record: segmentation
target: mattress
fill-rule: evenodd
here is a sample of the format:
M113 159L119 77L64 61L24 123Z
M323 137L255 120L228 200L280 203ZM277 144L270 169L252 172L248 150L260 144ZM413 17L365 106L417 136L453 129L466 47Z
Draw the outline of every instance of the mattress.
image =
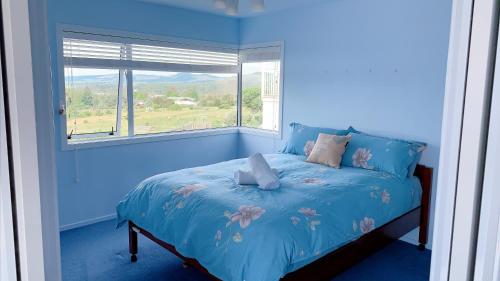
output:
M242 186L235 183L233 175L237 169L249 169L246 159L239 159L201 167L180 170L157 175L145 180L127 194L117 207L118 224L122 225L129 220L165 242L175 246L177 251L185 257L194 258L212 274L223 280L252 281L278 280L285 275L302 267L419 206L422 190L418 179L414 177L401 180L388 173L348 167L337 169L306 162L304 156L285 154L270 154L265 156L271 167L278 170L282 188L272 191L265 191L252 186Z

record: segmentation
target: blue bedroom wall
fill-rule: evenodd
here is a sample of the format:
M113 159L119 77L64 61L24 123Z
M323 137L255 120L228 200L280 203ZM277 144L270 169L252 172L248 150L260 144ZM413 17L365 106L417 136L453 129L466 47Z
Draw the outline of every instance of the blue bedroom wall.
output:
M350 125L367 133L424 141L430 145L421 162L435 168L437 174L451 4L451 0L434 1L384 0L375 2L366 0L326 0L310 6L241 20L130 0L49 0L48 25L52 62L54 112L55 116L59 98L56 53L56 24L60 23L234 44L248 44L275 41L285 41L284 80L284 139L289 134L285 125L295 120L306 124L342 128ZM248 133L211 136L188 139L67 151L61 151L59 120L55 119L57 177L58 181L60 225L67 227L108 217L114 213L114 206L130 188L146 177L158 173L186 167L202 165L246 156L254 152L276 152L284 141Z
M443 106L451 8L451 0L434 1L388 0L375 1L363 0L337 0L324 2L299 9L292 9L275 14L245 19L240 22L240 44L247 44L275 41L284 41L285 46L284 67L284 106L283 119L285 140L288 133L287 123L296 121L311 125L345 128L351 125L357 129L368 133L427 142L429 146L421 162L435 168L435 180L438 166L442 113ZM269 138L248 134L240 134L238 156L243 157L257 151L264 152L277 151L283 143ZM415 233L406 238L411 241L416 239Z
M188 167L208 164L235 158L237 154L237 134L230 134L169 141L125 145L69 151L61 151L61 145L59 120L56 116L55 124L57 176L58 181L60 225L64 227L75 226L81 223L90 222L113 215L115 204L135 185L146 177L163 172ZM230 18L163 6L126 0L48 0L48 26L52 63L54 115L58 107L59 93L57 72L56 27L58 23L142 33L233 44L237 44L239 40L238 20Z

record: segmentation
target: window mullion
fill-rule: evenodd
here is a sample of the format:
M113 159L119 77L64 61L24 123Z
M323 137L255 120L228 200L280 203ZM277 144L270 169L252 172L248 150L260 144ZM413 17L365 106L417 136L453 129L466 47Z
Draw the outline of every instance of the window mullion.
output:
M127 94L128 116L128 136L131 137L135 136L134 119L135 121L134 112L134 98L133 94L134 94L133 88L134 90L133 81L133 73L132 69L128 68L126 72L127 84ZM127 61L131 61L132 59L132 46L130 45L125 45L125 53L126 55L125 60Z
M123 90L124 74L124 70L120 68L119 73L118 89L117 106L116 127L116 132L117 136L121 136L122 119L123 101Z
M241 128L242 122L242 77L243 79L242 72L242 63L240 62L238 63L237 90L237 126Z
M128 115L128 136L132 137L133 136L135 135L134 124L134 107L133 86L133 72L130 68L126 71L127 83L127 93Z

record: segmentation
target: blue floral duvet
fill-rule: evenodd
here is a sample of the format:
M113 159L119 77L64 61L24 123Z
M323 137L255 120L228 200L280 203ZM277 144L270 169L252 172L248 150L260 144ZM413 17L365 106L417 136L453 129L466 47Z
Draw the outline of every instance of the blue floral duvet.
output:
M417 178L399 179L387 173L347 167L338 170L320 165L304 162L305 157L287 154L271 154L265 156L271 167L278 170L282 188L274 191L264 191L252 186L238 186L232 176L237 169L248 169L245 158L207 166L176 171L158 175L145 180L129 193L117 207L118 223L122 224L128 220L147 230L160 239L175 246L178 252L185 256L197 259L210 273L223 280L244 280L249 281L278 280L286 274L302 267L418 206L421 198L421 187Z

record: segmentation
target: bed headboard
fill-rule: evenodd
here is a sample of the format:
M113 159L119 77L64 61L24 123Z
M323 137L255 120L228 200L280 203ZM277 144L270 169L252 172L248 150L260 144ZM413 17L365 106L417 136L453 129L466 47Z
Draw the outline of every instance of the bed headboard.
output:
M425 245L427 241L430 209L431 196L432 192L433 169L422 165L417 165L415 172L415 176L419 178L422 186L422 193L421 204L420 225L419 240L421 246L423 241Z

